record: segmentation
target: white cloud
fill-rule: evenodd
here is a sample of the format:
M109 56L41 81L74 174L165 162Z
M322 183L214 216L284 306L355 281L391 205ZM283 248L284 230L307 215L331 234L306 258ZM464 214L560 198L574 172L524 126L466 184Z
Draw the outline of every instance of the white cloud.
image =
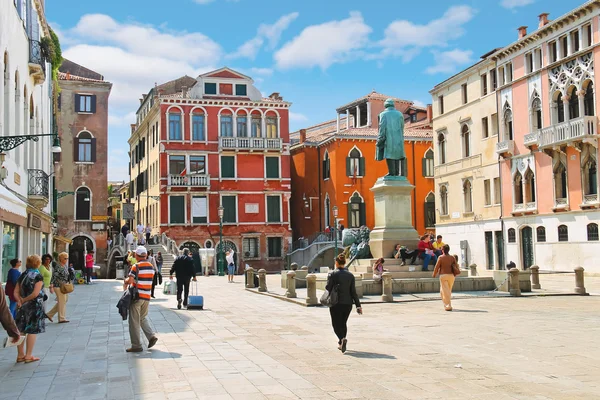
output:
M255 75L259 75L268 76L272 75L273 71L273 69L269 68L260 68L254 67L250 69L251 73Z
M201 5L205 5L213 2L215 0L192 0L196 3Z
M240 46L234 53L227 55L227 58L233 59L238 58L247 58L254 60L265 42L268 41L268 48L272 50L277 46L282 34L299 15L298 11L280 17L273 25L265 24L261 24L258 29L257 35Z
M501 6L508 9L514 9L514 8L526 6L534 3L536 1L534 0L502 0L501 2Z
M368 37L372 30L364 21L362 15L358 12L351 12L349 18L339 21L331 21L318 25L308 26L297 36L275 53L274 57L278 68L287 69L305 67L309 68L317 66L324 70L333 64L347 61L360 56L359 51L368 44Z
M413 104L418 107L425 107L426 105L425 103L419 100L413 100Z
M470 50L464 50L456 49L451 51L441 52L433 52L435 61L435 65L427 68L425 72L429 74L446 73L454 73L458 67L472 62L472 58L473 52Z
M308 119L305 115L298 113L293 112L289 112L289 117L290 121L299 122L303 122L308 121Z

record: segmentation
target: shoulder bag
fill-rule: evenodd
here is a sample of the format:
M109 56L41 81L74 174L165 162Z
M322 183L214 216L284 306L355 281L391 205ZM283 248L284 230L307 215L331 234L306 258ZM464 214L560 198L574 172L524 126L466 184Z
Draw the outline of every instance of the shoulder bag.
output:
M461 272L455 261L452 265L452 272L455 277L461 274Z
M60 289L61 293L66 294L72 293L74 290L74 286L71 282L70 272L69 273L69 281L61 284L60 287Z
M338 289L339 291L339 284L333 284L332 286L331 293L329 290L325 290L325 291L320 300L321 304L328 307L332 307L338 304L339 298ZM330 279L333 279L333 276L330 276Z

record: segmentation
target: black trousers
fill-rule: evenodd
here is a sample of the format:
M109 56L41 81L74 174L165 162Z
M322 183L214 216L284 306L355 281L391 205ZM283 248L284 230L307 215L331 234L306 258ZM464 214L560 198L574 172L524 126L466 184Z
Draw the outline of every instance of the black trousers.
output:
M342 339L346 338L347 332L347 321L352 310L352 305L338 304L330 308L330 312L333 329L335 333L338 338L338 344L341 344Z
M179 279L178 277L177 282L177 300L179 301L182 299L181 294L182 296L182 292L184 292L184 296L183 301L184 305L187 305L188 301L189 292L190 284L190 279L192 278L183 279Z
M154 297L155 287L157 285L158 281L158 273L155 273L153 279L151 291L151 297Z
M93 269L94 268L87 268L86 266L85 271L85 272L87 283L90 283L92 279Z
M408 251L405 249L401 249L401 258L404 263L407 260L405 259L411 258L411 264L414 264L419 252L418 250Z

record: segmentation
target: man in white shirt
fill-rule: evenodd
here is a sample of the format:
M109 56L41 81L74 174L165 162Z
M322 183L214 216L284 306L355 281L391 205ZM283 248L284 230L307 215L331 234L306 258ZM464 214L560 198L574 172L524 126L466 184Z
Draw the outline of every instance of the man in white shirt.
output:
M144 245L145 243L144 238L145 228L143 224L139 223L137 226L138 240L138 245Z
M134 247L134 236L132 232L130 230L127 234L126 239L127 245L129 250L134 250L133 245Z

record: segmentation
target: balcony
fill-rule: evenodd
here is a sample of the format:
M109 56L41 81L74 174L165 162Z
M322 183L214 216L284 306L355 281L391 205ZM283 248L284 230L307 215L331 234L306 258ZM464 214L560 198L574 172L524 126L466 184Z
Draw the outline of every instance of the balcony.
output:
M34 80L35 86L44 82L46 77L46 58L43 53L42 49L41 42L34 40L29 39L30 44L29 49L29 73Z
M582 143L592 142L597 140L597 116L585 116L583 117L560 123L542 129L539 138L539 146L542 150L551 149L565 145L577 147Z
M247 151L281 151L283 146L282 139L280 138L268 138L246 137L219 137L219 145L220 149L224 150Z
M506 140L504 141L498 142L496 145L496 153L501 156L504 157L510 156L514 155L514 149L515 145L513 140Z
M206 174L197 174L184 176L176 175L168 175L168 187L189 187L187 188L195 187L206 188L210 187L210 175Z
M564 211L569 209L568 200L567 198L556 198L554 202L553 212L554 211Z
M583 208L600 208L600 197L596 194L584 194L583 198L583 202L580 207Z
M28 201L35 207L39 209L44 209L48 205L49 199L49 176L44 170L29 169L28 172Z
M530 202L526 203L518 203L513 205L513 210L512 214L516 215L523 214L529 214L536 213L537 211L537 203L535 202Z
M539 139L541 134L540 130L535 131L537 132L526 134L524 137L524 145L529 148L531 149L534 147L538 147L539 145Z

